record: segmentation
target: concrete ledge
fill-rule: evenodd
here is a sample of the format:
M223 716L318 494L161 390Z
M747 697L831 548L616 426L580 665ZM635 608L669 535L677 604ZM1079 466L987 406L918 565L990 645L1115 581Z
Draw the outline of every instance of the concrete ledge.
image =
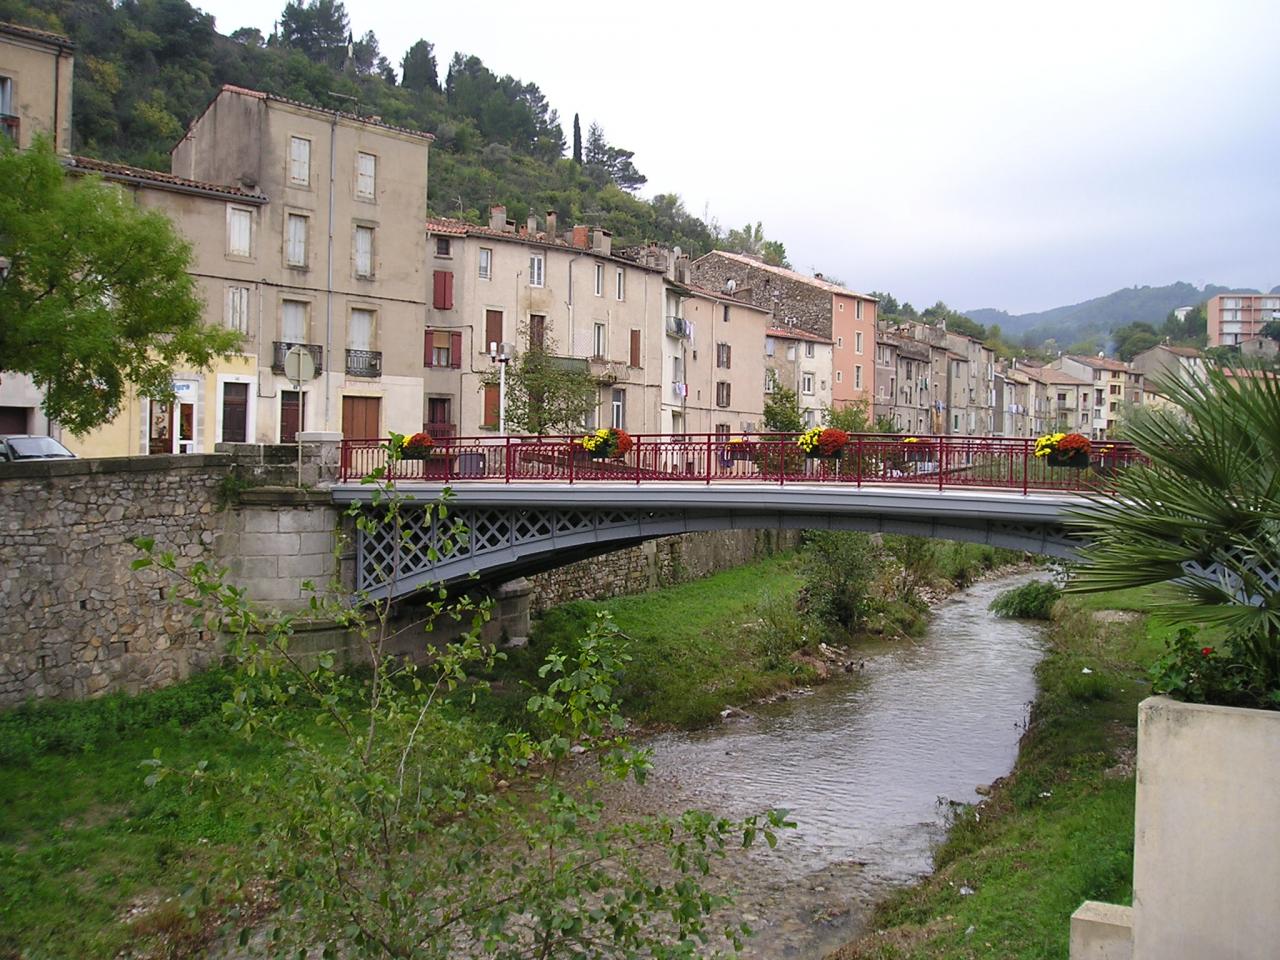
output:
M241 505L294 507L299 506L318 506L333 507L333 499L328 490L300 489L296 487L264 486L248 488L239 492L237 498Z
M0 480L62 477L137 472L165 472L228 467L234 460L227 454L165 454L148 456L7 462L0 463Z
M1133 908L1086 900L1070 917L1070 960L1133 960Z

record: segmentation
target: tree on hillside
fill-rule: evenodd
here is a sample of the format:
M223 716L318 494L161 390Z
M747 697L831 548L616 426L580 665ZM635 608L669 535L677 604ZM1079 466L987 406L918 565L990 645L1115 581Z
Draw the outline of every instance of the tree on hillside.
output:
M349 20L344 4L336 0L312 0L309 4L302 0L290 0L282 12L280 22L280 39L284 45L299 50L312 60L333 67L340 67L345 62L350 26Z
M634 152L610 145L605 138L604 131L598 123L593 122L589 128L583 155L585 171L601 187L610 181L626 191L633 191L644 185L648 181L636 168L633 162Z
M39 139L24 153L5 145L0 150L0 254L10 262L0 286L0 370L30 375L45 392L44 412L78 435L116 417L129 385L157 400L171 395L174 366L207 367L214 357L234 351L240 337L227 329L204 327L195 281L188 272L192 251L162 212L141 210L127 195L92 178L68 177L48 140Z
M583 148L582 135L579 115L575 112L573 121L572 142L572 158L575 163L581 165L583 162Z
M394 69L386 57L381 54L376 36L372 31L368 31L362 37L351 44L351 55L347 63L347 67L361 77L377 76L389 86L395 86L397 79Z
M401 62L401 86L420 94L429 91L437 93L441 91L433 43L420 39L409 48Z
M1161 337L1152 325L1144 322L1136 322L1116 329L1111 333L1116 345L1116 356L1124 362L1129 362L1138 354L1157 345L1161 342Z
M767 263L786 268L791 266L787 259L785 247L781 242L769 240L764 235L761 222L757 221L754 225L749 223L740 229L731 229L718 244L720 249L760 257Z

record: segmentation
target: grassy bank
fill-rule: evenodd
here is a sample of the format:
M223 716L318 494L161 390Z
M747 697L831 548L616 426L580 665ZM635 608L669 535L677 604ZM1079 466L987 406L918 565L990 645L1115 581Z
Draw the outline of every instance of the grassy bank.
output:
M1037 669L1039 692L1014 772L979 807L958 809L950 835L935 857L936 873L920 884L896 894L878 908L871 924L877 932L833 954L839 960L936 960L940 958L993 958L1027 960L1064 960L1068 957L1069 916L1086 898L1127 904L1131 897L1134 781L1133 764L1138 702L1150 693L1144 672L1162 650L1166 632L1149 626L1141 612L1150 592L1127 591L1062 601L1046 634L1049 652Z

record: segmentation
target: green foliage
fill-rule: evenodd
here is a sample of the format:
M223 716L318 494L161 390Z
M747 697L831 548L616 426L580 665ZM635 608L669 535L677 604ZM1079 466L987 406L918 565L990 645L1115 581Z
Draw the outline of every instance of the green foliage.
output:
M48 141L40 138L25 152L0 145L0 253L10 259L9 273L0 285L0 363L5 371L29 374L45 392L44 411L78 435L115 417L131 384L143 395L158 399L171 396L173 366L207 367L217 355L231 352L240 340L235 332L203 326L202 308L190 267L191 249L163 213L143 210L120 191L105 186L93 177L68 177Z
M208 717L218 717L232 687L231 677L226 671L210 670L185 683L137 696L118 693L87 701L31 703L0 714L0 765L26 765L45 755L94 753L121 738L141 731L172 725L187 726Z
M1129 362L1137 355L1161 343L1161 336L1151 324L1143 322L1137 322L1112 330L1112 338L1114 339L1116 356L1124 362Z
M439 94L441 90L433 44L425 40L418 40L407 51L402 61L401 86L420 94L430 91Z
M874 432L870 417L870 404L865 400L858 400L838 408L825 408L822 417L822 425L846 431L851 434Z
M1054 605L1061 596L1061 590L1050 581L1038 581L1028 583L1000 594L991 604L990 608L997 616L1013 618L1045 620L1051 619Z
M506 425L509 433L554 434L580 430L596 407L598 386L584 368L555 355L555 342L548 333L540 345L530 344L509 363L506 375Z
M1206 643L1199 630L1192 627L1183 627L1168 641L1165 653L1155 663L1150 671L1153 692L1165 694L1189 702L1260 708L1280 709L1280 686L1263 671L1259 671L1252 658L1242 656L1229 641L1223 648Z
M344 5L336 0L290 0L283 9L279 23L279 39L283 45L300 51L313 61L339 69L346 60L348 35L350 31L350 23Z
M1260 335L1276 341L1280 341L1280 321L1275 320L1271 320L1263 324L1260 330Z
M797 392L778 384L771 394L766 395L763 413L763 420L766 431L784 433L801 433L805 428L800 412Z
M834 638L846 637L863 627L874 606L871 593L871 585L875 570L876 553L869 535L855 532L809 531L802 554L801 574L804 582L803 605L807 619Z
M1068 522L1089 541L1071 588L1090 592L1160 584L1172 584L1174 597L1155 611L1166 622L1220 631L1227 637L1223 645L1247 678L1249 686L1265 695L1280 687L1280 593L1266 577L1280 567L1280 414L1280 381L1266 376L1230 376L1211 365L1205 375L1161 383L1161 388L1182 413L1155 413L1127 426L1128 434L1150 463L1120 473L1113 493L1095 495L1088 506L1073 513Z
M632 161L634 153L608 144L600 125L594 122L589 127L585 148L582 152L582 161L587 175L601 187L611 183L627 191L634 191L645 184L647 180L635 167Z
M717 245L718 249L761 257L765 262L779 267L790 268L784 244L778 241L766 239L761 222L757 221L754 226L749 223L740 229L730 229Z

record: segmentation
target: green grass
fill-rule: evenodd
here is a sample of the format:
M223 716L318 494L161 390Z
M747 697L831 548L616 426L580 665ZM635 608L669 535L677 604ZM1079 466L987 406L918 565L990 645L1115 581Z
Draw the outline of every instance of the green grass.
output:
M936 873L920 884L892 896L878 908L871 926L879 932L837 952L839 960L938 960L942 958L999 958L1003 960L1067 960L1070 915L1086 898L1126 904L1131 900L1134 782L1132 766L1138 702L1150 693L1145 670L1162 649L1166 630L1151 628L1144 617L1098 617L1100 609L1142 609L1142 597L1131 591L1065 600L1046 636L1051 649L1037 669L1039 692L1014 771L982 806L957 810L952 828L935 857ZM962 886L975 891L961 896Z

